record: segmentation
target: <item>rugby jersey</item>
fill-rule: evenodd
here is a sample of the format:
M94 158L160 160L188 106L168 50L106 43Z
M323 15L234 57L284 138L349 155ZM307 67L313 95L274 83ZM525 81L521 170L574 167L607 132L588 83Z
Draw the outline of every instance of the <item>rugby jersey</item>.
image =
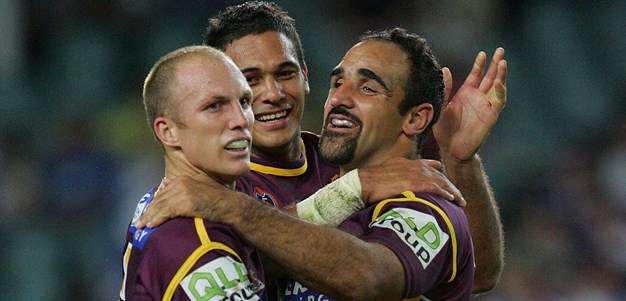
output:
M256 157L251 157L251 171L237 180L236 185L237 190L245 193L258 200L278 208L293 204L305 199L321 188L335 179L339 176L339 168L322 160L318 151L319 136L309 132L301 132L302 144L302 156L295 162L272 161Z
M124 277L119 299L122 300L266 300L264 288L264 274L257 252L249 245L229 226L211 222L198 218L174 218L155 228L135 229L134 224L154 197L156 187L144 195L138 204L127 233L126 246L123 261Z
M394 252L403 266L407 285L405 291L404 300L470 300L475 266L472 244L468 222L463 210L454 203L430 194L407 192L394 198L387 199L355 213L343 222L339 228L360 238L365 241L383 244ZM284 290L283 300L317 300L324 301L333 300L326 296L313 292L296 281L291 281Z

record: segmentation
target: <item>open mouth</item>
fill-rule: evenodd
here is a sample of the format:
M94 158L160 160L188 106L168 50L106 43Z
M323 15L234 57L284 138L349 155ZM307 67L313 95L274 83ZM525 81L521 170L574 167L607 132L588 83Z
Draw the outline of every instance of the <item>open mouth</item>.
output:
M227 150L235 151L239 151L246 150L249 146L249 141L244 139L239 139L241 140L235 140L227 144L224 148Z
M357 125L355 123L350 120L342 118L331 118L330 123L334 128L353 128Z
M346 108L335 108L328 114L327 119L327 123L326 128L332 130L343 130L341 129L347 130L356 128L362 126L361 120L356 116L352 114L345 109Z
M265 122L275 122L285 118L290 114L291 109L287 109L289 110L285 110L277 112L266 114L261 114L255 115L255 119L256 121Z

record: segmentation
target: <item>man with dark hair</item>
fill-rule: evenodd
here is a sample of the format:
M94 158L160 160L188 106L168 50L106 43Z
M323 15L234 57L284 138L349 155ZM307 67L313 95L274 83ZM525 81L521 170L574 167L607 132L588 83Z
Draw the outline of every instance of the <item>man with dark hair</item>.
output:
M228 8L209 21L205 42L223 50L230 56L244 74L254 94L253 108L255 117L251 172L238 182L238 188L255 198L282 208L307 197L334 178L338 172L337 168L320 159L317 148L318 136L299 131L304 107L304 97L309 91L306 66L293 20L275 4L254 1ZM471 102L485 96L492 86L498 63L503 60L503 50L497 50L485 79L481 82L486 58L482 52L476 60L483 63L477 73L472 73L465 84L444 110L444 117L434 132L441 147L443 160L448 176L459 187L468 203L466 208L475 243L477 264L475 292L487 291L495 285L502 269L503 239L498 210L477 152L496 119L490 119L485 132L474 132L476 118L461 118L461 114L469 109L473 115L491 114L491 111L471 111ZM433 192L451 199L462 200L446 179L441 179L427 161L396 158L385 161L383 166L363 166L348 176L343 176L335 182L348 181L347 187L358 182L353 192L362 196L366 203L386 198L405 190ZM156 226L170 217L182 215L199 216L211 216L203 204L205 187L181 177L171 186L187 186L187 193L161 194L141 218L140 225ZM444 68L446 76L449 98L451 86L451 74ZM474 93L478 85L472 86L472 82L480 83L482 93ZM464 147L469 143L474 147ZM340 186L344 184L332 182Z
M175 178L181 176L199 176L211 179L226 189L234 187L236 179L249 171L250 148L253 113L250 105L252 94L241 73L230 59L219 50L205 46L191 46L176 50L164 56L152 68L146 79L144 87L144 104L148 122L164 151L165 167L165 178ZM264 274L258 253L230 227L197 218L176 218L167 223L153 229L137 229L134 224L142 212L159 192L160 185L147 192L139 202L127 233L124 258L124 276L119 300L211 300L215 297L242 300L261 300L266 298L264 290Z
M289 16L286 12L274 3L251 1L238 6L230 6L216 16L209 19L208 26L204 35L204 44L208 45L221 49L226 49L228 45L235 41L249 35L258 35L268 31L282 33L292 43L298 62L301 66L305 66L304 54L300 38L295 26L295 20Z
M283 300L327 300L307 288L340 300L469 300L473 286L474 268L473 250L468 222L462 209L455 204L435 195L407 190L391 198L386 198L351 215L335 229L306 222L260 204L241 194L201 182L196 188L211 186L202 196L212 195L203 203L207 219L233 226L251 243L299 282L292 282L285 288ZM477 107L488 107L491 113L481 115L487 119L484 125L474 121L476 134L463 139L472 142L464 146L475 153L484 140L504 104L506 63L501 60L490 66L485 79L480 80L486 61L484 55L479 55L465 87L480 93L482 97L469 97L470 92L455 96L456 104L444 102L444 78L449 81L449 73L443 73L423 38L401 29L366 34L360 43L351 48L331 74L331 86L325 106L325 119L319 147L322 157L340 166L342 178L356 169L380 164L392 157L417 158L422 137L437 119L442 109L469 101ZM176 184L163 188L164 194L178 194L181 186ZM453 151L445 143L442 148L445 153Z

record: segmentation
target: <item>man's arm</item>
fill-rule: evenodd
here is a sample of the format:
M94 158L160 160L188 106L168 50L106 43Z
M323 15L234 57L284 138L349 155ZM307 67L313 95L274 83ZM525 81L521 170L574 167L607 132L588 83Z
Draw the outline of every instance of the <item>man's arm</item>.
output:
M413 160L397 157L386 161L383 165L367 168L356 169L347 173L335 181L327 185L306 199L297 203L297 216L305 220L328 226L337 226L353 213L366 207L365 203L370 204L399 194L411 187L412 191L439 191L438 195L448 195L448 199L455 201L461 206L465 206L465 201L456 187L439 171L441 162L433 160ZM296 216L296 211L288 208L288 212ZM433 184L438 178L440 183Z
M465 195L468 204L464 209L468 218L474 247L476 265L473 294L483 293L492 289L496 286L503 268L504 260L504 236L498 207L482 165L481 158L477 154L468 162L451 162L446 164L449 177ZM451 161L451 159L442 159Z
M207 178L180 177L164 185L154 202L160 199L166 204L168 199L192 198L200 194L205 201L196 203L202 208L188 208L189 210L203 212L204 217L210 220L231 225L247 239L250 243L277 263L289 274L313 290L340 300L401 300L405 290L405 277L402 265L394 253L383 245L363 241L338 229L313 224L287 214L263 204L244 194L226 188Z
M467 203L465 210L468 217L475 249L476 270L473 293L480 293L490 290L497 284L504 265L504 237L498 207L480 159L477 153L490 132L506 102L506 84L507 65L504 59L504 49L498 47L484 77L483 73L486 63L486 55L483 51L478 54L472 69L466 80L452 99L448 101L452 85L452 76L447 68L443 69L446 86L446 97L440 119L434 126L433 131L439 146L446 173L451 181L462 193Z
M402 158L393 158L378 166L358 169L358 173L362 189L362 199L367 204L396 195L407 190L435 194L464 206L465 201L461 193L441 171L441 163L434 160L410 160ZM203 195L187 189L181 197L168 199L156 197L137 222L135 227L140 228L145 226L154 227L159 225L172 218L180 216L205 218L211 213L204 211L204 202L207 198ZM172 179L164 179L161 186L165 187L171 183ZM295 205L291 213L296 214ZM201 179L204 175L198 175Z
M466 202L461 192L441 171L442 167L441 162L434 160L421 159L419 160L412 160L400 157L396 157L385 161L382 165L358 169L359 176L362 188L362 197L365 203L367 204L391 197L408 190L416 192L424 192L434 194L455 202L461 206L465 206Z

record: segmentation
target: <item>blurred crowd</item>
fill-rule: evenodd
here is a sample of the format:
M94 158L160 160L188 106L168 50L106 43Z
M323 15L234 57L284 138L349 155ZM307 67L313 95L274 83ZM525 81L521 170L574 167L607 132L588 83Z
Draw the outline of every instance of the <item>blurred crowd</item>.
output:
M315 1L275 1L294 17L303 42L311 86L303 129L316 132L321 128L322 108L328 89L328 73L364 30L402 26L427 38L443 66L451 67L457 88L465 77L478 51L485 50L490 57L497 45L505 47L509 69L507 106L480 153L498 199L505 228L506 264L499 286L477 300L626 300L626 89L622 83L626 76L626 1L490 1L486 0L398 1L319 0ZM115 300L121 283L121 258L126 228L139 198L162 178L162 155L145 121L141 99L142 81L154 62L165 53L185 45L200 44L207 17L239 1L105 0L76 1L64 0L4 0L0 4L0 223L0 294L4 300Z

